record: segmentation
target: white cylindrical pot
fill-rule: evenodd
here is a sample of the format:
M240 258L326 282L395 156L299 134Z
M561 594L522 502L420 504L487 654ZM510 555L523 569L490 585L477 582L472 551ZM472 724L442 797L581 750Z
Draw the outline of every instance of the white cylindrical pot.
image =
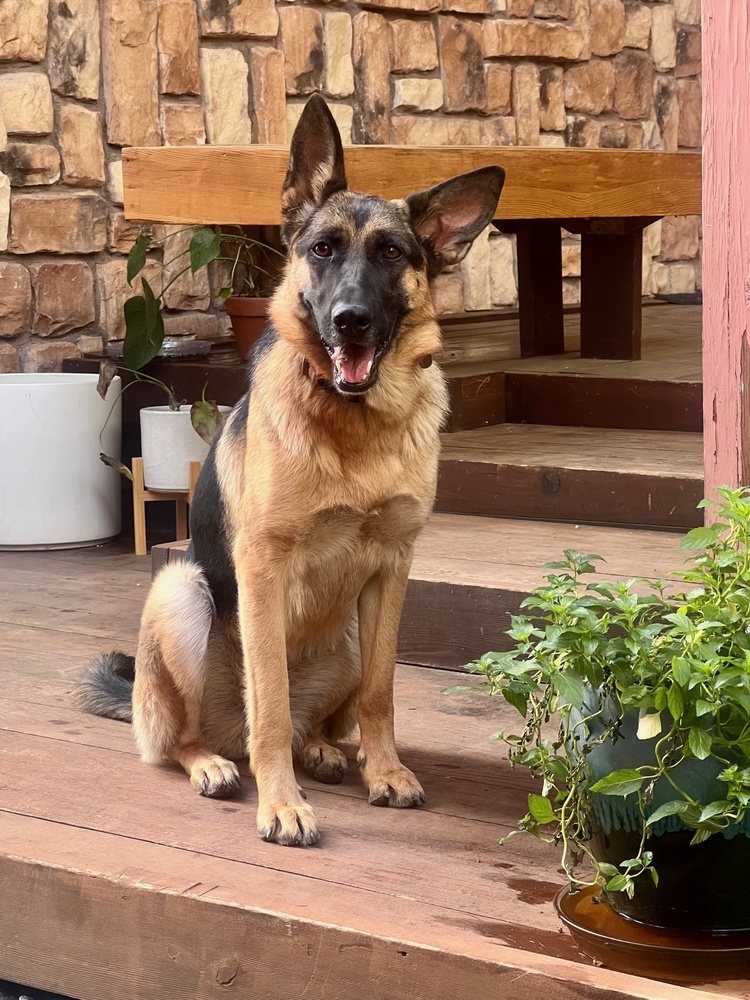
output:
M0 374L0 549L74 548L97 544L115 537L121 530L121 476L99 460L101 450L119 461L121 441L121 378L115 377L104 401L96 391L98 375L81 373Z
M166 405L142 408L140 412L141 448L144 471L144 480L146 488L157 491L187 491L189 487L189 463L194 462L204 463L209 447L193 428L190 417L190 407L184 406L179 410L172 410ZM220 405L219 410L225 414L232 408Z

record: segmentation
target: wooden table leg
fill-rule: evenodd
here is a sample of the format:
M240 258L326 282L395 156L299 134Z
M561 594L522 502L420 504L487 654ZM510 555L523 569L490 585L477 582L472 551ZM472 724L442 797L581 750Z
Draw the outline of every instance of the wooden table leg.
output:
M175 499L176 523L175 539L178 541L186 540L188 537L188 523L187 502L186 498Z
M521 220L510 223L495 223L502 232L515 232L517 237L518 283L519 289L520 350L523 357L564 353L564 331L563 320L561 228L558 220Z
M147 555L145 499L146 492L144 483L143 462L141 457L134 457L132 462L133 484L133 501L134 521L135 555Z
M586 358L638 360L641 356L642 276L643 230L639 228L617 234L583 233L581 264L581 356Z

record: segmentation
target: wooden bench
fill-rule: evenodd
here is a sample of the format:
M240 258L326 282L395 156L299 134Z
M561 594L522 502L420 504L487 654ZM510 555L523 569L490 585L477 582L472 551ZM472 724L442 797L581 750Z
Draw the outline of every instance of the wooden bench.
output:
M505 167L507 176L495 224L500 231L517 235L521 355L526 356L564 353L560 228L582 235L581 350L582 357L636 360L640 357L643 229L666 215L693 215L701 213L701 161L698 153L503 147L451 147L350 146L345 152L350 187L392 199L436 183L458 173L494 163ZM184 224L279 225L280 193L289 154L285 147L258 146L236 147L200 146L196 147L132 148L123 150L125 214L129 219Z

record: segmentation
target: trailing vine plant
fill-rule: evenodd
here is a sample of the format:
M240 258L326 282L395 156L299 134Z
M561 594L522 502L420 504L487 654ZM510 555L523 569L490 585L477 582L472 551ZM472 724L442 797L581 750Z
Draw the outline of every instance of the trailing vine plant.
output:
M655 825L672 816L693 833L691 843L698 844L750 818L750 490L721 488L719 502L699 505L712 509L712 524L689 531L680 546L695 553L679 579L596 581L595 570L600 557L567 550L562 561L548 564L546 582L522 602L525 614L514 616L508 634L516 644L510 652L488 653L468 666L483 679L480 686L490 695L502 695L521 715L525 723L518 734L498 733L512 765L527 767L542 783L540 793L529 795L527 813L518 828L561 847L563 865L573 887L596 885L633 896L637 880L647 873L658 886L658 872L654 869L648 839ZM590 847L596 821L593 806L597 796L631 797L639 817L640 845L636 854L618 867L597 860ZM649 748L641 766L608 772L591 784L590 753L606 742L619 740L625 714L637 712L637 737ZM712 761L718 792L710 801L699 801L683 786L684 761ZM657 787L661 805L653 804Z

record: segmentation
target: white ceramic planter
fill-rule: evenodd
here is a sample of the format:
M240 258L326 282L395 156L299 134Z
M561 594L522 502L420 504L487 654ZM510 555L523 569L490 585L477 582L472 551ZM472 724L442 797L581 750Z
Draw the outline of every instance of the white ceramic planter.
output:
M94 545L117 536L121 527L121 476L99 460L100 450L119 460L121 439L121 378L114 378L105 401L96 392L97 375L81 373L0 374L0 549L73 548ZM100 442L99 436L111 410L112 412Z
M209 447L191 426L190 407L184 405L179 411L171 410L167 405L142 408L140 412L141 442L145 487L156 491L189 490L189 463L194 461L202 463L208 454ZM227 406L219 406L221 413L228 413L231 408Z

